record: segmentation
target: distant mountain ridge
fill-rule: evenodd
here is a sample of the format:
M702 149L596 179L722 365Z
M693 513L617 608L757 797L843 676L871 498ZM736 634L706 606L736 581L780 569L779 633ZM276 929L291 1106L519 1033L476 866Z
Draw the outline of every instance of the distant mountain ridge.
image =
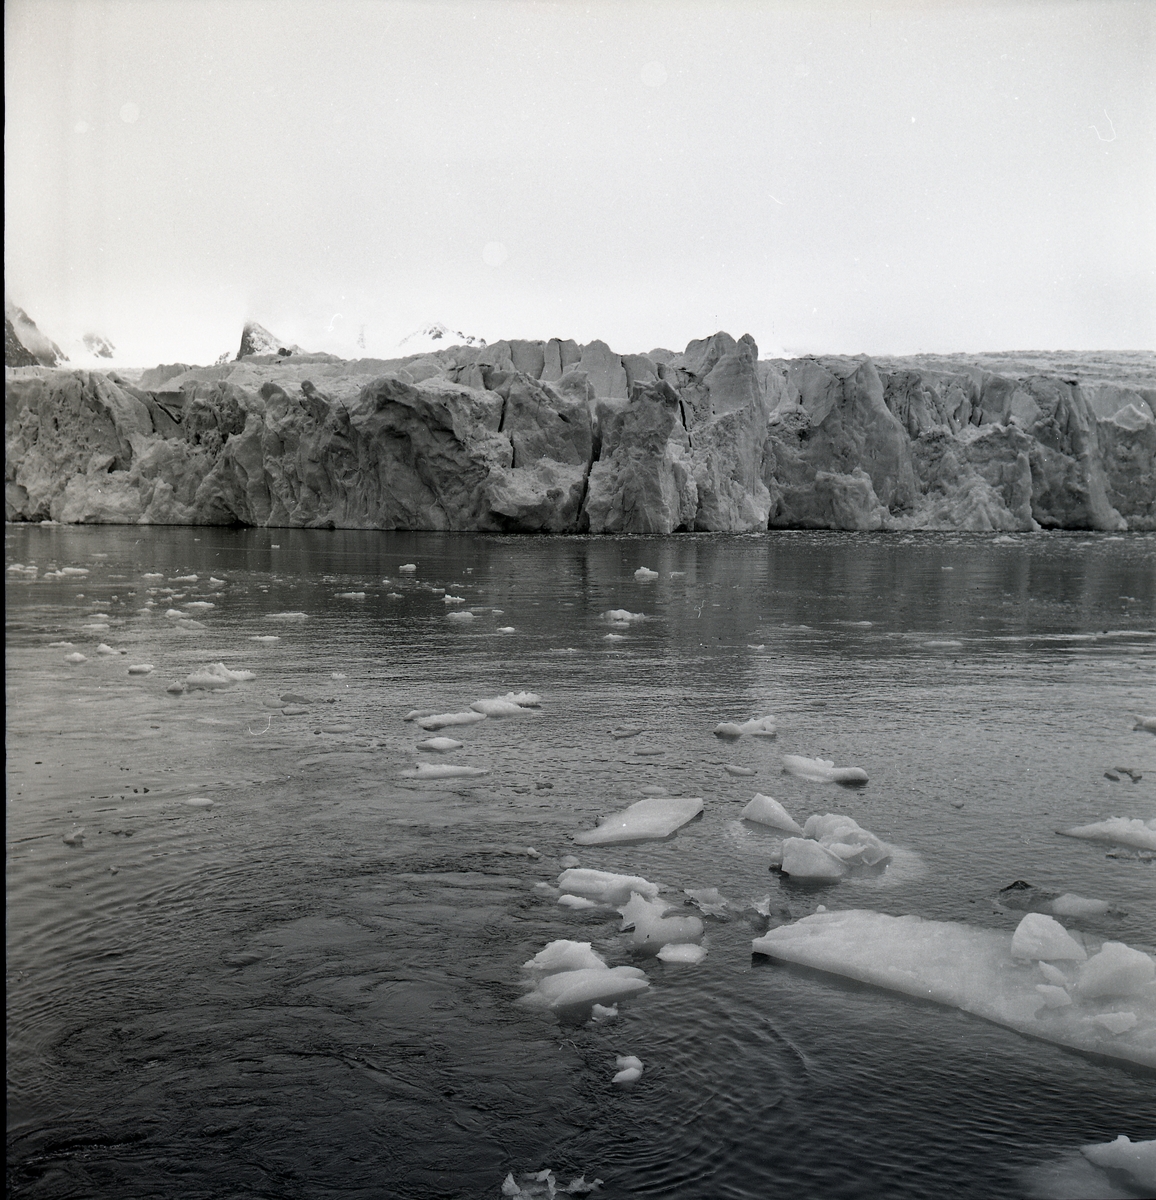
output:
M57 367L69 360L57 344L42 333L25 311L6 298L5 303L5 365L9 367L30 366Z

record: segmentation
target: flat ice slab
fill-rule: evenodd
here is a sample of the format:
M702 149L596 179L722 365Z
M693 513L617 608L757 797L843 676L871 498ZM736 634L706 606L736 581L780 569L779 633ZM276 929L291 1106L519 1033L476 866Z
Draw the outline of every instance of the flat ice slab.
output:
M703 802L700 798L648 797L609 817L597 828L574 835L574 840L583 845L598 845L636 842L665 838L703 811Z
M1066 836L1088 840L1101 841L1143 849L1156 850L1156 818L1146 822L1138 818L1131 819L1118 817L1112 817L1103 821L1069 829L1056 831Z
M784 755L783 760L783 768L784 772L809 780L823 783L832 782L855 785L866 784L868 780L867 774L861 768L847 767L835 767L833 760L813 759L795 755Z
M1139 982L1139 972L1123 975L1114 995L1087 995L1101 989L1079 986L1082 978L1087 984L1099 974L1094 953L1084 965L1051 966L1046 972L1034 961L1017 960L1012 954L1012 935L957 923L926 920L916 916L894 917L867 909L814 914L753 939L752 951L924 999L950 1005L1033 1036L1078 1049L1156 1067L1156 984ZM1052 980L1059 973L1071 984L1072 1003L1051 1008L1038 986L1056 987ZM1136 1022L1116 1033L1123 1021L1112 1018L1132 1013Z

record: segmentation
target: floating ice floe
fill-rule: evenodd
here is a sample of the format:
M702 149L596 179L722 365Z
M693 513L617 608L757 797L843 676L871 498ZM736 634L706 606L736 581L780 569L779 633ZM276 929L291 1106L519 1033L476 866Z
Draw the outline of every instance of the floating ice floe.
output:
M703 811L702 798L647 797L606 818L597 828L574 835L574 840L580 845L598 845L636 842L667 837Z
M210 576L209 581L210 585L217 586L222 586L226 584L226 580Z
M89 568L64 567L60 569L58 574L68 577L77 577L89 575Z
M184 801L185 805L194 808L207 810L214 806L214 801L208 797L189 797Z
M420 779L466 777L470 777L488 774L486 769L457 764L441 763L427 763L423 762L417 764L413 772L413 776Z
M1082 944L1076 941L1059 922L1052 917L1041 913L1027 913L1020 922L1012 936L1011 951L1013 957L1033 960L1053 962L1060 960L1086 961L1087 953Z
M1115 1141L1082 1146L1078 1151L1067 1152L1054 1160L1031 1167L1024 1172L1025 1194L1050 1200L1088 1200L1093 1197L1108 1200L1156 1196L1156 1140L1132 1142L1126 1135L1119 1135Z
M67 641L55 641L47 644L49 648L62 648L67 649L73 647L74 643Z
M245 670L235 671L228 668L222 663L214 663L206 666L188 676L183 685L189 690L217 690L233 686L238 683L251 681L257 677L254 672Z
M787 773L816 782L834 782L844 784L865 784L869 781L866 774L861 768L845 767L835 767L833 760L813 759L795 755L784 755L783 760L783 770Z
M62 842L68 846L83 846L85 835L85 827L75 827L70 831L62 836Z
M604 636L603 640L616 641L622 641L627 640L625 635L612 633L609 633Z
M249 640L265 644L271 644L281 640L278 635L254 635Z
M634 577L638 582L651 581L659 577L659 572L640 566L634 573Z
M1062 965L1015 956L1012 949L1013 935L952 922L926 920L916 916L895 917L868 910L818 913L772 930L752 942L752 951L961 1009L1028 1034L1070 1047L1156 1067L1156 964L1149 955L1119 943L1108 942L1099 947L1084 936L1086 949L1095 951L1080 965L1061 958ZM1053 1005L1040 986L1067 991L1073 1003Z
M755 768L746 767L732 764L724 764L724 770L729 774L733 776L744 777L750 777L758 773Z
M612 1083L628 1083L637 1081L641 1077L644 1068L640 1059L631 1055L618 1055L615 1061L617 1072L612 1078Z
M614 624L627 624L645 621L647 616L643 613L633 613L624 609L606 610L601 615L601 619Z
M176 583L195 583L198 581L198 577L195 573L190 575L171 577L169 578L169 582Z
M93 632L101 632L108 631L110 627L108 623L90 623L81 625L81 629Z
M285 622L299 622L307 619L307 613L298 611L282 612L267 614L267 619Z
M1135 718L1133 727L1133 731L1145 731L1156 734L1156 716L1140 718L1140 717Z
M216 607L215 603L204 601L187 602L184 606L187 609L197 611L206 611Z
M66 656L65 657L65 661L72 664L79 664L88 661L87 657L79 652L75 652Z
M411 573L416 572L417 568L415 564L409 563L411 564L404 564L398 567L398 572Z
M480 713L488 717L500 717L523 714L525 710L522 706L509 699L499 697L482 699L472 702L469 707L475 712Z
M550 943L522 968L529 973L533 988L515 1002L526 1007L573 1013L589 1012L595 1003L602 1005L619 1001L650 988L644 970L630 966L609 967L589 944L563 940Z
M510 701L524 708L529 707L539 707L542 702L542 697L536 693L524 691L518 692L509 692L500 698Z
M352 591L348 592L336 593L337 598L341 598L353 600L362 600L366 598L366 594L363 590L359 592Z
M780 866L783 872L795 879L803 879L819 882L833 882L845 878L856 868L870 868L874 874L883 869L892 857L892 850L876 836L861 827L850 817L834 814L816 815L809 816L803 827L801 837L786 838L782 845Z
M163 579L163 574L158 572L147 572L142 574L142 579L155 580Z
M465 598L451 595L447 593L443 597L443 603L448 605L453 604L461 604L465 603Z
M623 916L622 930L632 930L631 939L635 946L645 951L656 952L671 943L698 943L704 934L703 922L695 915L667 915L672 906L660 898L648 899L634 892L628 901L617 909Z
M564 907L574 910L580 910L598 907L596 902L587 898L569 894L565 894L558 897L558 904Z
M146 675L151 673L156 668L151 664L136 664L128 666L128 675Z
M462 610L460 611L449 611L446 615L447 620L463 623L469 622L475 620L475 614L469 610Z
M717 888L705 888L703 889L684 889L684 893L689 897L698 909L706 915L725 918L728 905L727 901L719 892Z
M433 714L414 718L417 725L423 729L431 732L446 727L472 724L485 719L485 714L474 711L464 711L464 712Z
M417 743L417 749L442 753L461 748L464 743L448 737L436 737L427 739Z
M104 643L99 643L96 649L96 653L103 656L115 656L121 653L126 653L123 651L119 651L111 647Z
M659 892L659 886L640 877L618 874L587 868L572 867L565 870L558 876L557 885L564 893L572 893L579 898L586 898L610 907L615 907L628 901L633 892L648 898L656 898Z
M1106 901L1084 897L1071 893L1064 893L1051 902L1051 911L1055 916L1075 917L1104 915L1110 910L1110 904Z
M1146 821L1136 818L1111 817L1103 821L1069 829L1057 830L1062 835L1080 839L1108 842L1148 850L1156 850L1156 819Z
M519 1197L523 1200L551 1200L558 1195L586 1195L595 1191L601 1187L603 1180L597 1179L588 1182L584 1175L573 1179L565 1186L559 1184L552 1171L548 1168L537 1172L523 1174L518 1182L511 1171L502 1184L501 1197Z
M691 943L671 943L664 946L658 951L657 956L661 961L677 964L693 965L699 963L706 957L707 951L705 947Z
M713 732L716 736L726 738L738 738L748 734L757 736L772 737L777 736L777 725L774 716L767 716L760 718L753 718L742 723L730 722L721 722L714 728Z
M793 819L782 805L771 797L756 793L740 814L741 818L787 832L802 837L804 829Z
M496 632L503 634L511 634L516 632L515 627L510 626L506 626L497 628Z

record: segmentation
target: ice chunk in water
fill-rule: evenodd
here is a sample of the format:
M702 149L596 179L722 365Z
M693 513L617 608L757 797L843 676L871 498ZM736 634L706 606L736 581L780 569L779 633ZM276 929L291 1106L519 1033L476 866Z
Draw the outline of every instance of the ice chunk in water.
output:
M149 664L136 664L128 666L128 675L145 675L149 674L155 669L153 665Z
M1119 1171L1124 1173L1130 1185L1143 1195L1156 1195L1156 1140L1132 1142L1126 1135L1119 1135L1114 1142L1082 1146L1081 1152L1089 1162L1105 1170Z
M105 656L115 656L120 652L104 643L99 643L96 649L96 653Z
M471 710L489 717L498 717L523 714L524 710L522 706L511 700L503 698L489 698L475 701L469 706Z
M452 726L472 724L485 719L485 714L472 711L465 711L456 713L435 714L416 718L416 724L423 729L430 731Z
M366 594L364 591L336 593L337 598L341 598L353 600L362 600L366 598Z
M1115 1011L1120 1004L1082 997L1073 989L1073 1004L1049 1009L1037 989L1036 967L1011 955L1011 935L997 931L912 916L896 917L866 910L818 913L772 930L752 943L753 951L907 994L953 1006L1040 1038L1072 1047L1156 1067L1156 989L1149 987L1127 1000L1138 1021L1134 1027L1114 1035L1101 1024L1088 1018Z
M614 908L629 901L632 892L648 898L657 898L659 886L640 877L618 874L587 868L572 867L565 870L558 876L558 887L566 892L597 901Z
M527 1007L548 1008L554 1011L588 1008L597 1003L606 1005L639 993L649 988L649 982L641 969L627 966L611 967L603 966L555 972L541 978L533 991L520 998L519 1003Z
M1109 842L1143 849L1156 850L1156 818L1146 822L1138 818L1131 819L1118 817L1112 817L1103 821L1069 829L1056 831L1066 836L1088 840Z
M819 842L808 838L787 838L782 845L782 870L792 878L822 882L835 882L847 876L848 869L844 862Z
M713 731L716 736L731 738L736 738L749 734L757 736L774 737L777 733L777 725L774 716L767 716L760 718L753 718L742 723L730 722L720 722Z
M62 842L68 846L83 846L85 835L85 827L74 827L70 832L62 835Z
M729 774L733 776L744 777L749 777L754 776L757 772L755 768L746 767L732 764L724 764L724 770Z
M1149 986L1156 977L1156 965L1150 956L1123 943L1110 941L1104 942L1098 953L1087 959L1079 969L1073 990L1080 999L1104 997L1128 997L1152 990Z
M628 902L617 910L623 915L623 930L633 928L632 940L635 945L645 950L656 951L671 942L700 942L704 932L702 921L696 916L665 916L670 906L660 899L649 900L637 894L633 894Z
M618 609L614 610L607 610L600 615L602 619L613 624L628 623L634 623L644 621L647 617L642 613L633 613L624 609Z
M65 656L65 661L72 664L79 664L88 661L87 656L84 655L78 652L73 652L73 653Z
M471 611L465 610L463 611L451 611L446 614L446 619L452 621L459 623L466 623L475 620L475 614Z
M1050 902L1051 912L1057 916L1075 917L1107 914L1110 907L1108 902L1079 896L1072 893L1065 893Z
M462 747L464 743L448 737L436 737L423 740L417 744L417 749L436 752L448 752Z
M1140 718L1140 717L1135 718L1133 729L1135 731L1145 731L1156 734L1156 716Z
M539 707L542 701L542 697L536 693L524 691L516 692L507 692L501 699L508 700L521 707Z
M617 1083L623 1083L634 1082L641 1077L644 1068L641 1060L634 1056L626 1056L618 1055L615 1062L617 1072L614 1076L612 1082Z
M267 614L267 619L285 622L301 622L307 619L307 613L299 611L287 611Z
M1020 922L1012 936L1011 951L1014 957L1036 960L1073 960L1081 962L1087 959L1087 952L1054 918L1042 913L1028 912Z
M803 828L804 837L816 840L845 863L856 866L876 866L887 863L892 857L890 849L872 833L861 828L855 820L847 816L834 814L816 815L809 816Z
M768 796L757 792L750 802L745 806L740 815L744 819L802 836L804 831L779 802Z
M599 845L628 843L665 838L702 812L704 803L700 798L648 797L609 817L597 828L574 835L574 840L583 845Z
M414 776L420 779L466 777L483 775L488 773L485 769L463 765L443 763L429 763L421 762L414 769Z
M657 957L664 962L684 964L696 964L702 961L706 956L707 951L703 946L690 943L672 943L666 945L659 950Z
M185 686L190 690L215 690L230 687L240 682L247 682L256 678L255 673L247 670L235 671L228 668L222 663L208 664L200 670L189 675L185 681Z
M835 767L832 760L813 759L795 755L784 755L783 760L783 771L816 782L832 782L856 785L865 784L869 781L866 774L861 768Z
M409 563L398 566L398 571L400 572L411 573L416 572L417 568L415 564Z
M689 889L683 891L692 901L700 911L706 915L723 918L726 914L728 902L719 892L717 888Z
M659 578L659 573L641 565L634 573L634 578L638 581L649 581Z
M597 907L596 902L587 898L569 894L563 894L558 899L558 903L563 906L575 910L586 909Z
M551 942L523 965L523 969L539 976L543 976L561 971L570 971L591 968L607 968L606 962L592 947L591 943L562 939Z
M214 807L214 801L208 797L189 797L184 802L187 806L200 809L208 809Z

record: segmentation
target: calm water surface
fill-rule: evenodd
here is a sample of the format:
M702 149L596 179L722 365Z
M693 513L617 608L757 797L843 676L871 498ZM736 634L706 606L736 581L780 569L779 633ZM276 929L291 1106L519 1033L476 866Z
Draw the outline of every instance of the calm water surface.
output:
M1039 1042L963 1014L751 956L750 942L767 924L743 904L770 896L777 921L827 907L866 907L1011 930L1018 916L993 910L991 895L1016 879L1108 900L1121 911L1080 927L1151 949L1156 941L1156 866L1053 831L1106 816L1156 816L1156 738L1132 731L1132 714L1156 714L1156 538L1152 535L681 535L665 538L530 538L273 530L7 527L5 561L39 568L39 575L7 573L8 1188L25 1197L497 1197L507 1171L601 1177L603 1197L979 1197L1029 1195L1023 1171L1089 1141L1156 1136L1153 1074ZM591 941L612 964L635 962L615 914L566 911L549 890L578 832L647 789L705 798L705 815L666 842L576 850L583 866L641 874L668 889L716 887L735 904L727 920L707 920L707 959L692 968L642 959L653 986L609 1023L574 1026L517 1007L521 964L554 938ZM812 812L843 812L904 850L883 880L804 888L767 869L772 838L736 818L756 789L776 796L800 821ZM411 706L456 711L478 698L526 688L543 695L541 710L466 728L453 760L489 770L478 778L433 782L410 779L420 732L400 718ZM855 791L781 775L783 752L865 767L871 784ZM257 674L227 692L168 695L166 685L213 661ZM720 744L713 725L774 713L779 738ZM634 1087L612 1086L615 1055L631 1053L647 1067ZM647 614L614 642L599 614L614 607ZM198 600L201 632L163 614ZM283 715L276 697L304 695L304 714ZM1116 765L1143 772L1138 784L1104 777ZM629 722L645 732L616 741L609 731ZM88 568L87 576L43 577L60 567ZM728 775L725 764L756 768L755 778ZM63 640L89 657L68 665ZM83 825L83 846L61 841ZM99 641L128 654L96 655Z

